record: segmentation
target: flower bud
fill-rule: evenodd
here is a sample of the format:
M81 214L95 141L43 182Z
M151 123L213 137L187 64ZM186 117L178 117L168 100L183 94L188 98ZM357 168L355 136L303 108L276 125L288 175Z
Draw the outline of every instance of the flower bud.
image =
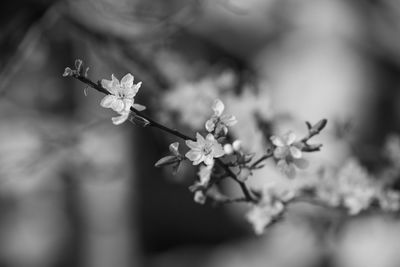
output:
M67 67L66 67L62 76L65 77L72 76L73 72L71 68Z

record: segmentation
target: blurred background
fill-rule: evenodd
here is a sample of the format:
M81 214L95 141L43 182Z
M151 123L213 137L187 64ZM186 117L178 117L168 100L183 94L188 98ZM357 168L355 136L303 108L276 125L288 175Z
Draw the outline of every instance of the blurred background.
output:
M76 57L85 60L91 80L110 79L112 73L121 78L128 72L144 83L135 101L148 107L147 114L190 135L203 129L213 100L218 97L224 101L228 113L235 114L239 121L232 134L242 141L245 150L261 154L266 148L267 136L292 129L301 135L306 133L305 120L315 122L322 118L329 119L329 127L317 139L324 144L323 152L307 156L312 164L304 177L323 166L339 167L354 157L380 180L387 169L387 139L391 136L389 147L395 156L400 154L400 145L394 141L400 130L400 2L393 0L250 0L246 1L232 0L21 0L2 2L0 27L0 266L22 267L71 266L95 267L158 266L260 266L283 267L337 266L344 267L388 267L400 265L400 221L393 215L366 213L350 219L339 212L303 204L291 207L285 219L272 227L262 237L255 236L243 215L247 207L238 205L217 207L195 204L187 187L194 182L197 171L188 164L182 166L177 176L172 176L169 169L154 169L154 162L168 153L168 144L177 140L172 136L127 123L117 127L110 122L112 112L98 106L102 96L79 82L61 77L65 67L72 66ZM280 177L272 165L255 174L250 183L255 186ZM397 171L390 177L393 188L399 188ZM225 191L235 194L238 190L226 184Z

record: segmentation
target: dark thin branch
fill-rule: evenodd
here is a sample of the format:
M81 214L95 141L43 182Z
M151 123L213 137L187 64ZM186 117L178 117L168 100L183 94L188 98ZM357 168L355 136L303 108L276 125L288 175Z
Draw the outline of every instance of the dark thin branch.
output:
M260 163L261 163L265 160L272 156L273 154L272 150L269 150L266 154L260 157L260 158L250 165L250 169L254 169L257 168Z

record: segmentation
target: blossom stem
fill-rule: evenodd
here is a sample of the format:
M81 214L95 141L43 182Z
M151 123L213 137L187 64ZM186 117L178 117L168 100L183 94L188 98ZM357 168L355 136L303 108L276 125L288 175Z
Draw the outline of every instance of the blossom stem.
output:
M260 157L260 158L250 165L250 169L254 169L258 167L259 164L273 155L273 154L272 150L268 150L270 151L267 151L267 153Z

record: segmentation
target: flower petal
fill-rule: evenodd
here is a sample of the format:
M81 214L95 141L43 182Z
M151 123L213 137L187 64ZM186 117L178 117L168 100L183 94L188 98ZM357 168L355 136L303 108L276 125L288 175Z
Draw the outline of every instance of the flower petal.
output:
M124 104L124 111L129 111L132 106L134 102L134 100L133 99L129 99L125 98L122 100Z
M284 160L280 160L277 164L277 168L289 178L294 178L296 174L296 171L293 165L294 164L287 163L287 161L283 159Z
M188 147L193 150L199 150L199 151L201 150L201 146L196 142L191 140L186 140L185 142Z
M142 82L140 82L136 84L131 87L126 88L125 92L124 92L126 97L129 98L134 98L138 92L140 87L141 87Z
M276 135L272 136L271 135L270 139L273 145L278 146L276 147L281 147L285 146L284 140L279 136L274 136Z
M189 151L185 154L186 158L187 158L191 161L196 161L202 158L202 153L199 151L189 150L191 151ZM196 164L195 164L193 165L198 165Z
M134 77L129 73L127 74L122 78L120 82L121 86L127 88L131 88L133 85Z
M107 95L101 100L100 105L105 108L111 108L113 104L117 99L114 95Z
M212 132L215 128L215 121L213 117L212 118L206 121L205 126L205 127L208 132Z
M211 141L211 142L215 141L215 137L210 133L208 135L207 133L206 139L207 141Z
M290 146L290 154L291 154L293 158L298 159L302 157L302 151L298 148L294 146Z
M118 79L112 74L112 81L104 79L101 81L101 85L108 90L111 94L116 95L117 93L118 87L120 87L120 85Z
M213 110L215 115L219 117L220 116L221 116L223 112L225 107L222 101L218 99L216 99L213 104L212 107Z
M212 153L213 157L218 158L223 156L224 154L225 156L225 152L222 146L218 143L216 144L212 147Z
M226 136L228 132L228 128L221 122L219 122L218 124L217 122L215 129L215 133L220 136Z
M204 156L202 153L200 158L195 160L194 162L193 160L193 165L199 165L202 161L203 163L204 157Z
M132 106L134 108L139 111L142 111L146 109L146 106L139 104L134 103Z
M296 139L296 134L295 136L294 132L290 131L283 136L283 140L286 145L290 145L293 144Z
M196 141L200 146L201 144L201 146L205 144L205 140L203 136L197 132L196 135L196 136L197 141Z
M113 89L111 89L112 87L112 82L111 80L103 79L102 78L101 83L102 87L104 88L111 93L114 93L110 91Z
M119 113L122 113L120 112L124 111L124 106L125 106L124 102L120 99L117 99L117 97L113 103L112 102L111 108L115 111Z
M129 112L125 113L124 113L117 117L113 117L112 120L112 121L114 125L119 125L123 123L127 120L129 116Z
M231 115L222 115L221 118L221 122L227 126L234 126L237 122L237 120L235 116Z

